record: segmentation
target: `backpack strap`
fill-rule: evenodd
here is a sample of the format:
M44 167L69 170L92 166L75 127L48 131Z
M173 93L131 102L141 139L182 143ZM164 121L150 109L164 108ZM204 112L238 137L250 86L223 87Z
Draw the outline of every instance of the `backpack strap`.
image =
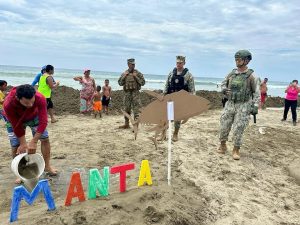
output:
M247 88L252 92L250 93L254 93L256 86L255 88L255 83L254 81L255 79L253 75L254 70L250 69L249 69L246 74L247 78Z

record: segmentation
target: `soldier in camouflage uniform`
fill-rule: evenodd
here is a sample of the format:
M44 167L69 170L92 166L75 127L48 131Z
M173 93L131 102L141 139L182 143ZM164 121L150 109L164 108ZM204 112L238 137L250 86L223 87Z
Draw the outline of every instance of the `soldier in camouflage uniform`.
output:
M226 143L227 139L232 126L233 132L233 142L234 146L233 151L233 159L238 160L240 159L240 153L239 151L242 144L242 139L243 133L249 122L250 114L256 115L258 112L258 108L260 97L259 84L258 79L255 75L253 69L248 69L247 64L251 61L252 57L251 53L246 50L239 50L235 55L235 60L237 68L230 72L222 83L221 86L222 91L228 99L222 113L220 120L220 136L219 136L221 144L217 152L225 155L227 148Z
M176 67L169 73L164 89L164 94L170 94L174 92L177 92L181 90L185 90L190 93L195 94L195 90L194 79L192 75L189 71L188 68L184 68L185 62L185 56L176 56ZM175 121L174 126L175 128L172 139L174 142L178 141L178 134L181 122L182 121Z
M128 65L128 69L124 72L122 74L118 81L119 85L123 86L124 94L124 104L125 108L124 111L128 113L130 116L131 112L131 108L132 109L134 116L135 121L137 119L139 115L140 101L140 94L139 90L140 90L142 85L143 87L145 83L145 81L144 77L142 73L135 69L135 59L132 58L127 60ZM118 127L122 129L127 129L130 127L129 124L129 120L126 116L125 119L125 125Z

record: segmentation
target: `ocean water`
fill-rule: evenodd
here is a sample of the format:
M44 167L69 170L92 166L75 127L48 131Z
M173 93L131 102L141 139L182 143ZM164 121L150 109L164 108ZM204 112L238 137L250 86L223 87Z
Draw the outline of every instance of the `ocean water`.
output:
M39 73L41 68L34 67L14 66L0 65L0 79L7 80L8 84L14 86L22 84L31 84L36 74ZM61 85L72 87L76 89L81 89L81 85L77 82L72 79L75 75L76 76L82 75L83 71L82 70L66 69L55 69L54 79L60 81ZM103 86L105 79L109 79L111 85L113 90L119 90L123 88L118 85L118 80L121 73L122 72L91 71L91 75L95 80L97 85ZM195 82L196 90L201 90L220 91L220 85L223 79L224 78L204 77L195 77ZM167 74L163 75L144 74L146 81L146 85L142 88L151 90L158 89L163 89L165 82L167 78ZM268 95L284 97L284 91L288 84L287 82L281 82L269 80L268 85Z

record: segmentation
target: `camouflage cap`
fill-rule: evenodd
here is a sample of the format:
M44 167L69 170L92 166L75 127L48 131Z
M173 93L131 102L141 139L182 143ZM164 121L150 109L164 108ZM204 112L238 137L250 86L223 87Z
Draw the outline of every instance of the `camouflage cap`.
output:
M177 56L176 57L176 62L181 62L185 63L185 56L179 55Z
M127 59L127 63L134 64L135 64L135 59L133 58L129 58L131 59Z

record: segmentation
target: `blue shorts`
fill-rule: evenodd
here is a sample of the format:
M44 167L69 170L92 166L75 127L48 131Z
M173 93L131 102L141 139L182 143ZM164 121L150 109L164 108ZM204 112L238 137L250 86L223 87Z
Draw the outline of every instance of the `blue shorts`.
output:
M20 144L19 140L15 134L12 127L11 123L8 121L7 120L6 125L7 131L11 147L14 148L18 147ZM34 136L38 127L39 123L39 121L37 117L32 120L24 123L23 124L24 129L26 129L27 126L31 128L32 134ZM45 130L42 134L40 138L41 141L46 139L50 136L48 136L48 132L45 128Z

